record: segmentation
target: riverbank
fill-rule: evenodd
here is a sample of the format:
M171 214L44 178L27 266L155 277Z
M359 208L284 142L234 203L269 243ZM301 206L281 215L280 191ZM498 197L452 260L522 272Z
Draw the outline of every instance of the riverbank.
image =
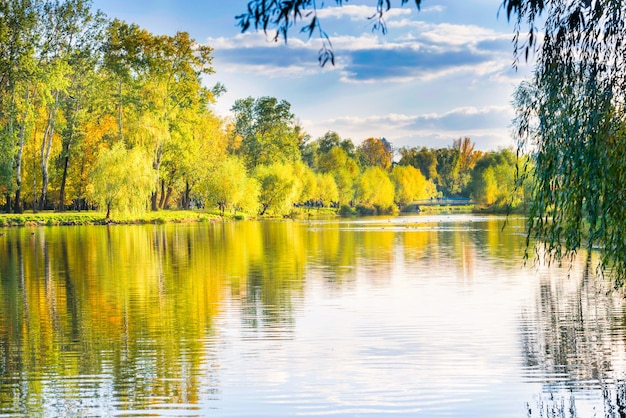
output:
M201 211L168 211L148 212L137 215L129 215L115 216L109 220L105 220L105 213L101 212L45 212L14 214L0 214L0 227L27 226L83 225L126 224L153 224L176 223L199 222L213 222L223 220L219 214ZM230 216L228 218L234 219L234 217Z
M14 214L0 214L0 227L33 226L60 226L83 225L128 224L155 224L178 223L211 222L217 222L225 220L240 220L256 218L240 213L235 215L228 213L222 216L216 211L180 210L163 210L132 215L115 215L109 220L105 220L105 212L93 212L89 211L79 212L45 212ZM323 208L319 209L302 209L296 210L288 217L296 219L306 219L336 216L336 209ZM264 216L265 219L272 219L272 216Z
M136 215L118 215L107 221L104 212L44 212L16 214L0 214L0 227L31 226L56 226L121 224L155 224L178 223L209 222L216 222L226 220L239 220L256 218L254 216L225 214L223 218L218 212L190 210L164 210L155 212L148 212ZM504 213L491 208L487 209L469 205L467 206L438 206L426 207L420 212L414 213L442 214ZM338 216L336 209L326 208L319 209L299 209L291 213L289 217L295 219L330 218ZM272 216L264 216L263 219L272 219ZM401 212L405 215L415 212Z

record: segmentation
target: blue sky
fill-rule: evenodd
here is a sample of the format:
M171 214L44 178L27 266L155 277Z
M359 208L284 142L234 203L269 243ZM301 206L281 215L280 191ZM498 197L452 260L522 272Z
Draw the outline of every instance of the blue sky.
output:
M349 1L342 7L335 7L334 0L328 0L320 15L325 30L331 36L336 56L336 65L320 68L317 61L321 40L298 37L298 29L292 32L288 44L273 42L262 33L240 33L234 17L246 9L247 0L94 0L94 8L101 10L109 16L136 23L156 34L186 31L199 42L214 47L214 73L204 80L209 87L220 81L228 90L215 105L216 112L226 116L236 98L272 96L291 102L293 113L311 136L316 138L333 129L343 138L350 138L357 144L369 137L386 137L395 147L410 146L439 148L449 146L455 138L469 136L482 151L514 145L510 132L513 113L511 103L513 90L530 72L530 67L524 64L516 71L512 69L512 26L503 14L498 16L500 0L423 0L419 13L412 3L391 10L386 16L387 36L374 31L367 17L373 14L373 1Z

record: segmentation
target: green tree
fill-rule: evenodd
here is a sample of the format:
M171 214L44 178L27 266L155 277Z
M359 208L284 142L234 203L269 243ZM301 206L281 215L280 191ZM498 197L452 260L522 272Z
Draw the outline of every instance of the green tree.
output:
M207 206L217 206L223 217L226 210L231 210L235 214L237 210L250 211L254 211L258 204L257 197L259 193L258 186L255 179L248 176L245 165L240 159L234 156L228 156L220 161L214 166L208 167L205 171L205 177L201 180L199 188L202 195Z
M259 165L294 162L301 159L300 151L301 133L295 122L295 117L290 110L291 106L287 101L269 97L262 97L257 99L249 98L236 100L231 110L234 112L235 124L232 134L235 137L232 142L237 144L234 150L237 154L242 156L246 162L248 169L252 170Z
M259 202L260 206L259 215L263 215L269 210L276 214L284 214L289 213L293 204L299 198L299 188L298 179L294 176L293 164L277 163L269 165L260 165L256 167L254 175L258 182L260 190L259 195Z
M145 147L153 157L153 167L158 172L161 186L167 181L167 173L163 173L161 169L165 153L176 148L168 146L173 137L172 129L183 122L178 118L189 108L202 108L214 99L212 91L202 86L202 76L212 73L212 47L197 44L186 32L177 32L174 36L154 35L137 26L114 20L109 27L107 41L104 46L106 67L118 78L119 101L118 108L118 122L119 136L131 144ZM135 101L135 109L138 114L129 124L123 123L124 107L129 98L123 94L123 85L129 85L131 93L130 98ZM155 183L155 189L151 195L151 210L159 210L159 190ZM163 192L161 201L165 204L165 187L161 187Z
M17 0L0 2L0 72L0 121L2 125L0 129L0 146L3 156L0 160L0 187L4 192L7 211L22 212L22 166L25 141L32 126L32 80L38 69L35 57L35 50L39 36L39 18L41 14L41 5L37 2L29 0ZM12 206L11 192L15 193Z
M452 147L438 149L434 152L437 158L437 187L446 197L455 196L459 196L461 192L460 169L460 154L458 148Z
M332 148L336 147L340 147L341 143L341 139L338 133L332 131L328 131L321 137L317 141L319 145L319 152L325 154L329 152Z
M546 17L532 81L521 85L514 98L517 110L516 125L520 150L528 149L533 158L534 169L529 172L535 179L528 226L529 237L539 237L544 240L549 255L559 258L577 252L582 246L602 248L602 263L613 267L620 285L626 276L626 239L626 196L619 192L626 184L623 173L625 172L623 98L626 93L626 72L621 64L626 53L623 26L626 3L622 1L591 1L569 2L552 0L544 2L534 1L519 2L507 1L509 15L516 19L516 48L527 53L539 44L535 22ZM525 25L529 28L527 37L520 33Z
M437 157L434 150L423 147L420 149L414 148L402 147L399 151L401 156L399 164L407 166L409 165L419 169L424 176L429 180L436 181L438 176L437 171Z
M91 185L89 190L91 197L98 205L100 209L106 210L106 220L110 219L112 211L116 211L120 213L140 213L147 210L147 197L154 186L155 173L150 160L143 150L136 148L127 150L123 143L118 142L110 149L102 149L99 154L97 163L91 174Z
M486 153L477 161L472 172L472 179L469 186L471 192L471 196L479 205L496 207L498 209L510 208L514 209L527 202L528 198L527 187L526 183L519 183L516 173L518 172L520 164L525 164L528 158L524 157L520 160L512 149L506 148L499 151Z

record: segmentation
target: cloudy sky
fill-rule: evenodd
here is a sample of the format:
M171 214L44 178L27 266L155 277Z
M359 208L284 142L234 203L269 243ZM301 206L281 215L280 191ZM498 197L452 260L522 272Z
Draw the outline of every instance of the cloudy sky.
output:
M331 38L336 56L335 66L319 67L317 59L321 41L315 37L310 40L298 36L298 29L291 31L289 43L275 42L261 32L240 33L235 16L246 10L247 0L94 0L94 7L113 17L138 24L156 34L173 34L177 31L188 31L193 38L214 48L214 74L204 80L209 87L220 81L228 90L215 105L216 111L226 116L235 100L246 97L273 96L291 103L293 113L314 139L333 129L343 138L350 138L357 144L369 137L385 137L397 148L404 146L447 147L455 138L468 136L484 151L514 145L509 131L513 114L511 103L513 90L530 72L529 66L521 65L516 72L512 67L512 26L503 12L498 16L501 0L423 0L421 12L411 3L391 10L386 14L387 35L372 31L373 1L344 1L344 7L336 7L334 0L327 0L324 9L319 12L323 27Z

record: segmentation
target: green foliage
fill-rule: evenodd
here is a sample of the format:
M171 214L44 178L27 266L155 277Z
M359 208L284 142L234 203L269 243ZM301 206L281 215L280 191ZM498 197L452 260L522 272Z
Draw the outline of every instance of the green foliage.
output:
M238 210L242 210L245 212L253 212L256 207L259 192L256 180L248 176L244 163L237 157L229 156L216 164L215 166L207 167L206 173L199 186L200 192L204 197L204 200L207 206L217 206L223 217L227 209L234 213Z
M338 212L340 216L355 216L358 214L355 208L352 207L348 205L341 205L339 212Z
M260 165L255 170L255 177L260 185L259 199L260 207L259 214L262 215L269 211L275 214L280 215L288 214L299 196L299 181L294 174L294 168L292 164L275 163L270 165Z
M300 139L299 130L295 124L293 115L290 111L291 104L284 100L279 101L272 97L262 97L257 99L249 98L237 100L231 109L235 115L235 123L232 142L238 145L233 147L235 152L243 157L250 171L259 165L294 162L301 159L300 150Z
M626 11L626 1L588 1L572 2L561 0L542 2L536 0L523 2L506 0L507 13L515 18L517 27L516 48L525 52L540 45L533 79L519 87L515 97L517 112L516 125L520 150L527 150L532 157L534 168L530 173L535 179L528 228L529 238L538 237L545 243L548 256L560 259L575 253L582 247L602 249L602 266L612 266L621 285L626 275L626 210L626 197L621 192L626 184L624 174L626 167L624 132L623 99L626 94L626 72L621 64L626 53L623 16ZM539 45L535 22L541 17L544 35ZM521 26L528 26L528 37L520 41Z
M92 198L102 210L107 210L106 218L109 219L112 211L122 214L127 213L140 213L147 210L147 197L154 186L155 174L150 160L143 151L137 148L128 151L122 143L117 143L110 149L104 149L100 151L96 165L91 174L91 186L89 191Z
M474 167L470 184L471 195L478 205L495 208L497 210L510 209L516 209L529 201L527 186L528 180L519 184L517 174L521 166L525 164L528 159L522 158L520 162L514 152L510 149L503 149L497 152L490 152L483 155Z
M436 181L438 176L437 171L437 157L435 151L424 147L420 149L414 148L404 147L399 150L401 157L399 163L401 165L409 166L409 165L419 169L426 179Z

